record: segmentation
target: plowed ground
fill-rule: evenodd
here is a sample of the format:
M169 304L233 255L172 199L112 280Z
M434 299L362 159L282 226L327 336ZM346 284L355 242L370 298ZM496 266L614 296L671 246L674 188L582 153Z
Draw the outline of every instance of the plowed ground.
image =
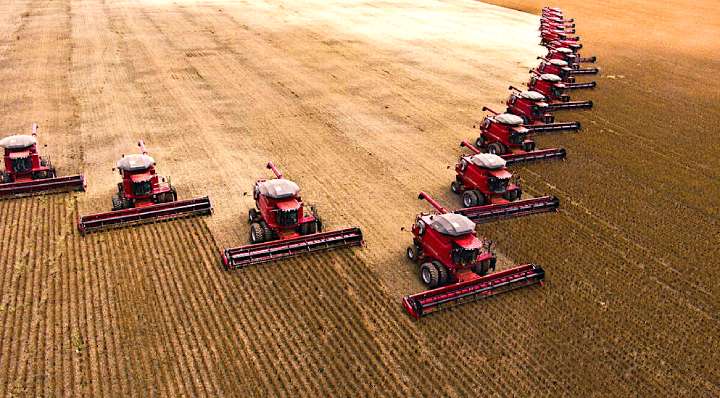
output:
M15 1L0 6L0 76L4 131L24 131L32 120L41 123L41 141L63 175L83 171L90 183L88 192L0 201L0 395L134 395L437 396L601 394L657 396L720 395L717 246L718 236L717 145L711 130L718 120L717 90L690 97L696 87L679 84L667 92L638 80L597 41L586 40L589 52L597 48L605 75L591 94L599 108L582 116L584 133L540 138L542 146L567 146L570 159L517 168L529 195L556 194L563 202L562 212L481 227L509 262L539 262L548 270L548 284L450 310L417 323L409 320L399 306L400 296L421 289L414 268L402 256L411 235L403 230L426 205L414 199L419 190L427 190L452 207L460 204L448 191L459 140L474 137L471 127L483 104L498 104L508 83L520 84L542 50L536 46L536 16L475 2L246 2ZM303 187L305 200L317 203L329 227L363 226L367 248L322 254L229 273L219 269L218 250L247 241L246 211L253 201L246 193L271 159ZM216 209L215 215L80 236L73 225L79 214L106 210L117 176L111 169L119 154L134 152L137 138L144 138L162 173L170 174L182 197L209 194ZM679 62L681 80L718 65ZM579 9L579 28L584 37L598 30ZM626 108L614 96L638 100L651 95L661 99ZM669 106L683 102L676 118ZM650 115L625 116L644 108ZM676 119L694 119L693 129ZM709 149L695 149L706 138Z

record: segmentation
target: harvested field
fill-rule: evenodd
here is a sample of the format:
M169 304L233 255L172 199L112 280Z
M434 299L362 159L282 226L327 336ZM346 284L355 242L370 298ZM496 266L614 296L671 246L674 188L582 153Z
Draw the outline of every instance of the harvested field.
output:
M452 208L460 203L449 191L460 140L475 137L470 126L481 117L481 105L499 105L509 83L520 85L542 49L536 45L536 15L471 1L353 2L306 1L294 2L23 0L0 5L0 64L2 133L26 131L33 120L41 124L40 140L62 174L85 173L88 192L0 201L0 395L208 396L231 395L339 396L618 395L720 396L720 355L718 243L720 236L716 126L720 121L717 74L717 44L699 40L719 33L715 17L688 36L675 36L710 8L710 2L666 2L652 15L643 2L621 2L624 11L568 0L567 13L576 17L586 50L600 57L599 88L587 93L598 105L592 112L561 115L583 121L584 132L538 138L541 146L566 146L569 160L516 167L529 195L553 194L562 198L561 212L482 226L480 232L497 240L504 264L533 261L542 264L548 273L547 284L456 308L418 322L411 321L398 304L402 295L423 289L403 251L411 236L404 230L427 205L415 199L419 189L428 191ZM229 273L219 268L219 249L247 242L251 183L270 172L262 166L271 159L303 188L304 199L316 203L330 228L362 225L368 247L305 257ZM209 194L216 210L213 215L80 236L74 225L78 215L107 210L118 175L111 170L120 154L135 152L138 138L144 139L162 174L170 175L182 198ZM504 4L527 12L539 9L534 2L512 1ZM661 33L644 36L633 15Z

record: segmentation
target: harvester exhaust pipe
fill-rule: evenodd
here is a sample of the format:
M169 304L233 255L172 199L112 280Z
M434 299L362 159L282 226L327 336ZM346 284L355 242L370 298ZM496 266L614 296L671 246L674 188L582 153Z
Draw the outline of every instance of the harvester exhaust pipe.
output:
M433 206L436 210L442 214L445 214L449 212L446 209L430 196L424 192L420 192L418 196L418 199L422 200L423 199L425 200Z
M32 135L33 137L37 137L37 135L38 127L39 127L37 123L32 123Z
M282 179L283 177L283 175L276 167L272 162L268 162L266 166L267 168L271 170L278 179Z
M465 140L461 142L460 147L464 147L469 149L476 154L480 154L481 152L479 149L467 141Z
M140 149L142 154L144 155L148 155L148 151L147 151L143 140L142 139L138 141L138 146Z
M491 112L494 115L499 115L499 113L490 108L486 106L483 106L482 111L487 111Z

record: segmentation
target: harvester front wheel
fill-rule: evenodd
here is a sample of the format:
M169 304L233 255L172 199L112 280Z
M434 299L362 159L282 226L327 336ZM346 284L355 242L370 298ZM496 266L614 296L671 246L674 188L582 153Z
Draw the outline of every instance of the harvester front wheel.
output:
M480 204L480 195L481 195L478 191L472 190L470 191L465 191L462 198L464 207L472 207L476 206Z
M502 144L495 142L497 143L493 143L488 146L488 153L498 155L504 154L506 152L505 151Z
M119 194L114 194L112 198L112 211L122 210L124 208L123 206L123 202Z
M485 260L478 264L473 267L473 272L474 272L479 275L486 275L491 267L491 261L489 260Z
M11 181L11 179L8 173L4 172L0 172L0 183L10 183Z
M485 141L482 135L478 137L475 142L475 146L478 148L483 148L485 145Z
M449 276L449 272L447 268L441 263L437 261L433 261L433 265L435 266L438 271L439 278L438 283L439 286L444 285L448 282Z
M250 227L250 240L252 244L258 243L263 243L266 239L266 232L262 225L258 223L252 223Z
M439 271L433 263L423 263L420 269L420 274L422 282L430 289L437 287L439 283Z

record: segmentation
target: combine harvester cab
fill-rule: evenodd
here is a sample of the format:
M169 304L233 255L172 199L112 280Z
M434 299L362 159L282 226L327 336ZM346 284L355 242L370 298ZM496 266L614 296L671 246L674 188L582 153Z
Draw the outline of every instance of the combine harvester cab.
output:
M522 91L512 86L508 87L513 91L506 102L507 107L506 112L523 118L524 127L534 134L567 131L579 131L581 128L581 123L577 121L569 122L555 122L555 117L552 113L545 96L535 91Z
M407 250L408 258L419 265L420 280L431 290L403 297L402 303L409 315L416 319L447 307L487 297L522 287L540 283L544 281L544 272L541 267L531 264L522 265L498 272L488 273L495 270L496 258L491 242L477 237L474 224L469 218L457 213L450 213L422 191L418 198L427 200L438 212L434 214L422 213L418 215L412 228L413 243Z
M522 191L518 183L513 182L513 176L506 167L506 161L497 155L481 152L467 141L463 141L460 146L471 150L473 155L461 157L455 168L456 172L456 178L451 185L451 190L462 197L463 209L453 211L470 219L476 224L527 215L556 211L559 207L559 198L552 196L547 196L521 200Z
M3 148L4 171L0 172L0 199L10 197L18 197L59 192L84 191L86 187L84 177L80 175L57 177L56 170L49 160L41 157L37 150L37 124L32 124L32 135L14 135L3 138L0 142L0 147Z
M208 196L178 201L176 189L172 185L169 180L156 174L155 161L148 153L142 140L138 144L142 153L124 156L117 162L117 168L122 180L117 186L118 191L112 196L112 211L108 212L82 216L78 222L78 229L83 234L100 230L161 221L183 217L212 214L212 207Z
M299 255L345 247L360 246L364 244L362 232L359 227L355 227L334 231L324 232L322 221L314 206L306 207L301 199L299 186L290 180L284 179L282 174L270 161L266 167L272 170L277 178L268 180L264 179L256 181L253 191L256 207L249 210L250 236L251 244L239 247L226 249L221 254L222 263L225 269L237 269L252 265L274 261Z
M493 115L486 116L480 124L480 134L475 142L475 147L483 149L487 153L498 155L506 161L507 165L528 161L552 159L563 159L567 156L564 148L553 148L536 150L534 141L528 138L530 130L523 125L523 118L507 113L497 113L484 106L483 110L491 111Z
M588 109L592 108L593 104L592 100L580 101L570 101L570 96L566 94L567 86L559 76L550 74L544 74L537 76L533 76L528 83L528 90L535 91L541 94L547 98L549 111L580 109Z

